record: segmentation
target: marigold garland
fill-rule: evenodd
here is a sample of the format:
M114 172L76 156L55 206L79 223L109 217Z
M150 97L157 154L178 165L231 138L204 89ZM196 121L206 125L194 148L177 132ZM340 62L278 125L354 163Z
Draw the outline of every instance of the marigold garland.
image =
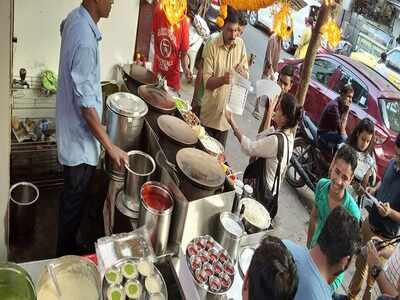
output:
M164 12L171 26L173 26L177 25L182 21L185 16L187 8L187 1L185 0L161 0L160 7Z
M328 42L328 43L331 48L335 48L338 44L340 42L341 36L341 30L334 20L330 16L328 20L323 26L322 25L321 32L325 38Z
M273 22L273 31L280 37L285 40L290 38L292 33L293 27L291 15L291 9L290 5L286 2L284 4L283 2L281 9L274 15Z
M224 25L224 20L227 16L227 6L230 6L236 10L240 11L245 10L250 10L255 11L261 8L267 7L271 5L277 1L275 0L221 0L220 5L220 16L217 18L216 23L220 28Z

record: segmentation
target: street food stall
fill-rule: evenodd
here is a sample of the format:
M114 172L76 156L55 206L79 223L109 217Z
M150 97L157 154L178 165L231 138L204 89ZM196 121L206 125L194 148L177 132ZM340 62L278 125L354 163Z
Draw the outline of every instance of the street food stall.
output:
M96 253L88 257L70 256L15 265L11 263L0 265L0 277L9 279L8 283L13 284L12 277L16 275L27 293L19 299L79 299L85 293L85 299L220 299L225 298L240 299L243 279L255 248L268 230L270 223L268 212L256 206L257 202L250 197L241 199L239 191L244 185L233 177L223 154L223 146L207 135L196 116L191 113L189 104L184 100L170 96L163 86L162 80L151 83L145 80L149 74L145 67L135 65L120 68L127 92L114 93L107 98L106 124L108 133L113 142L129 153L129 163L123 170L112 164L106 154L103 158L102 166L109 179L109 190L105 206L116 208L106 211L105 216L110 213L109 228L112 234L114 222L124 218L128 226L125 233L114 234L99 239L96 244Z

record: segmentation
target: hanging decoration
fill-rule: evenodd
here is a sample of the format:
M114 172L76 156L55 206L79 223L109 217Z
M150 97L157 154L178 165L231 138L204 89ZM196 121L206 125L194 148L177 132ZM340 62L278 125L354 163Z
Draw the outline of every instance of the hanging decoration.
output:
M333 49L334 48L339 44L341 37L341 30L332 17L329 17L328 21L322 26L321 31L322 34L327 41L329 46Z
M171 26L178 26L179 24L185 17L187 9L187 0L161 0L160 5L160 7L164 12Z
M221 28L224 24L224 20L226 19L227 15L227 7L230 6L236 10L241 11L256 11L260 9L260 8L264 8L269 6L273 4L277 0L221 0L220 3L220 15L217 17L216 22L217 26Z
M293 28L293 24L291 14L291 8L288 2L284 1L281 6L281 9L274 15L273 22L273 30L278 36L284 40L286 40L290 38L292 34Z

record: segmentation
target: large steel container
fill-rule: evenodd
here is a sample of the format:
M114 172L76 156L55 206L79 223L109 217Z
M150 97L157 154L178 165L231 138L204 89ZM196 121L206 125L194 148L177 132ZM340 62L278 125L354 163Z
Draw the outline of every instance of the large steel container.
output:
M144 120L144 116L147 114L148 110L147 104L141 99L139 97L129 93L116 93L109 96L107 100L107 123L107 133L112 143L124 150L124 151L139 150L142 140L142 135ZM124 166L119 167L112 162L107 152L105 158L106 170L111 176L123 179L125 174Z
M142 185L140 196L141 194L141 201L139 217L139 226L145 225L149 231L152 244L156 255L162 255L166 252L169 236L170 226L172 214L174 207L174 202L170 191L168 187L158 182L149 181Z
M35 227L36 219L36 213L37 201L39 197L39 191L37 187L31 183L27 182L20 182L13 185L10 189L10 200L9 204L10 216L10 238L13 240L24 238L22 239L30 238L33 231Z

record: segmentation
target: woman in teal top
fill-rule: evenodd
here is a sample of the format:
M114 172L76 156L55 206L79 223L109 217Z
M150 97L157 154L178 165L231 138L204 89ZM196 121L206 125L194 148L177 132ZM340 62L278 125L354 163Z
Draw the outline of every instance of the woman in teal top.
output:
M350 214L359 221L361 220L361 213L359 208L349 192L346 189L350 184L353 178L355 170L357 166L357 155L351 147L346 145L338 150L330 169L330 179L321 179L316 186L315 195L315 205L312 211L309 227L307 242L308 248L313 248L317 243L319 236L328 216L332 210L338 206L342 206ZM332 291L333 292L338 288L343 281L344 277L344 273L341 273L331 285Z

